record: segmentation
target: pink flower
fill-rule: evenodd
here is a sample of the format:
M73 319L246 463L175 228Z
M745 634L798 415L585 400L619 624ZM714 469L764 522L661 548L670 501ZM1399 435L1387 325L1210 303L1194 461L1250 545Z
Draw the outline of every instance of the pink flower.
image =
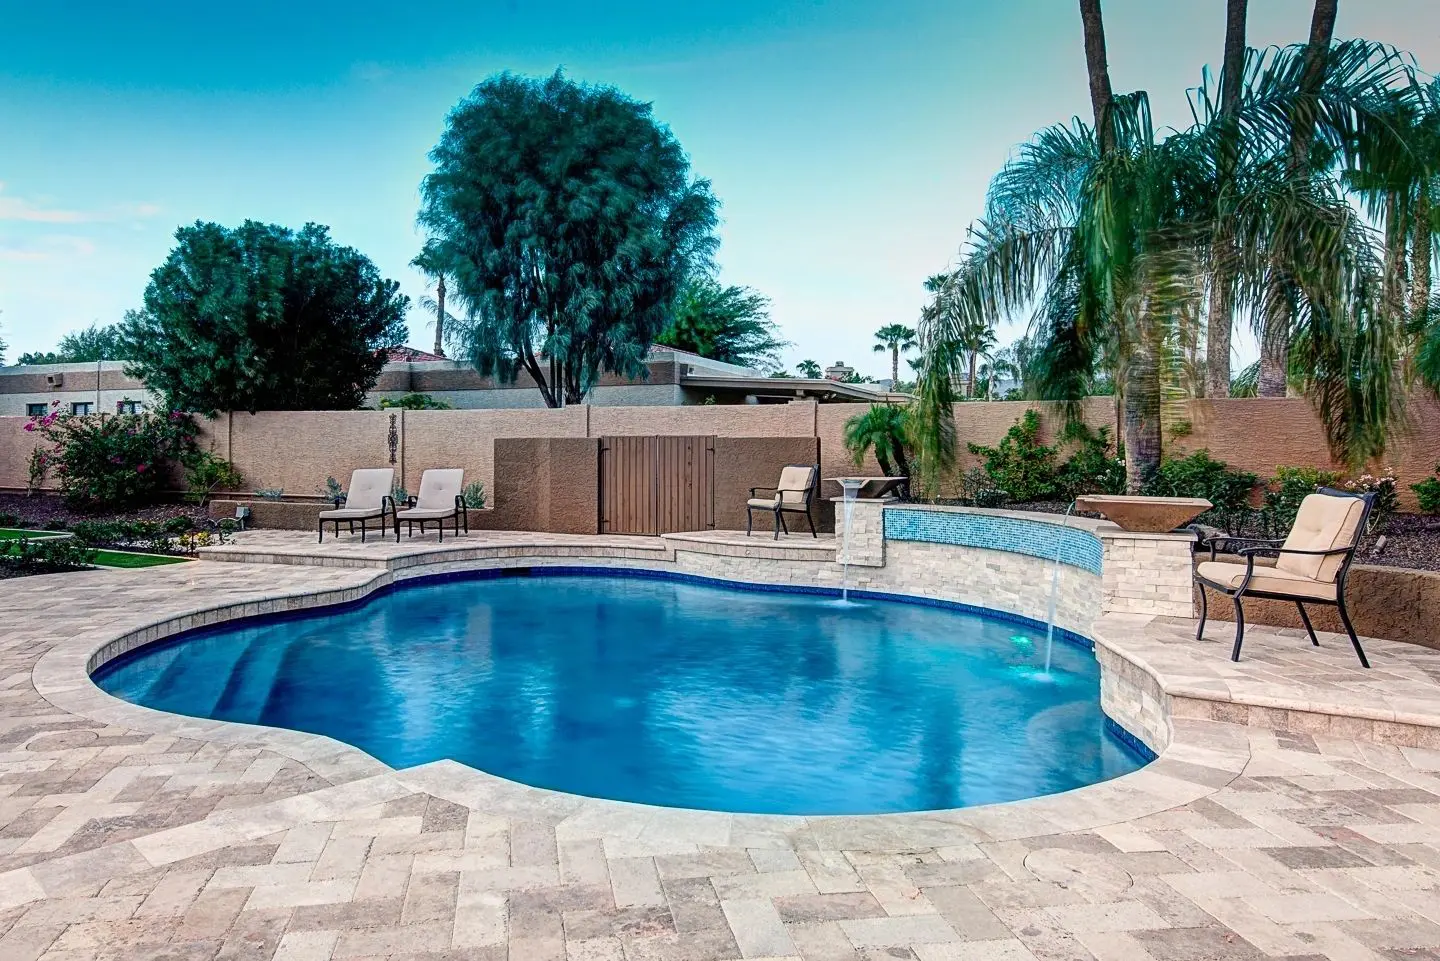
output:
M28 432L33 432L35 429L35 421L30 421L23 425L23 429Z
M143 463L136 466L136 473L143 473L147 469L148 465Z

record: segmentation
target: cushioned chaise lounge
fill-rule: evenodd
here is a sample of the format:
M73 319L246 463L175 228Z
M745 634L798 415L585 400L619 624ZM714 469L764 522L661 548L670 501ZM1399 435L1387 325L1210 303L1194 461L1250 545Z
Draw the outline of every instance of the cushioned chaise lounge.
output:
M1252 598L1294 601L1313 645L1319 644L1306 610L1305 604L1334 605L1362 666L1370 666L1349 617L1345 602L1345 587L1348 571L1363 534L1375 496L1322 488L1304 499L1288 537L1282 540L1218 537L1208 541L1212 559L1199 564L1194 575L1201 599L1201 616L1196 638L1203 636L1207 613L1206 588L1229 596L1234 602L1236 631L1231 661L1238 661L1244 636L1243 599ZM1215 560L1218 549L1241 556L1244 563ZM1255 564L1257 555L1275 554L1274 567Z
M811 504L818 480L818 465L787 465L783 469L777 486L773 488L761 487L752 487L747 502L747 536L751 535L753 524L753 512L758 510L772 513L773 536L776 540L781 530L789 533L783 518L784 513L803 513L812 532L812 537L818 537L810 514ZM773 491L770 497L758 497L757 491Z
M464 473L462 469L430 469L423 472L418 496L413 498L409 507L398 512L395 523L395 535L398 543L400 536L400 524L405 521L409 535L414 535L414 524L419 524L422 536L427 523L435 523L439 534L439 539L443 542L443 521L454 518L454 532L459 535L463 521L464 532L468 533L468 513L462 495Z
M347 523L352 534L358 521L363 543L369 521L378 519L380 531L385 531L395 513L395 505L391 495L394 473L394 468L354 470L346 496L335 498L334 509L322 511L319 516L319 541L323 543L323 529L327 522L333 523L336 536L342 523Z

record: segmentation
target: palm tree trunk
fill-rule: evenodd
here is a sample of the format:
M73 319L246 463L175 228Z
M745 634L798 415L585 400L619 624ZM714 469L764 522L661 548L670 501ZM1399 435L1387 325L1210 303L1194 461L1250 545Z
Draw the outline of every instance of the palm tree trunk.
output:
M1127 492L1140 494L1159 467L1162 454L1161 409L1161 390L1158 345L1153 342L1147 330L1137 340L1125 369L1123 400L1123 429L1127 475Z
M969 357L968 378L966 388L966 396L973 398L975 391L975 386L977 375L977 351L971 350Z
M435 339L433 353L444 358L443 340L445 315L446 287L444 275L440 274L437 280L437 311L435 329Z
M1079 0L1083 29L1089 87L1101 155L1107 154L1114 148L1114 130L1110 123L1110 117L1113 94L1109 73L1102 13L1100 0Z
M892 345L892 372L891 385L890 390L895 391L898 381L899 347L898 342Z
M1261 337L1261 366L1257 393L1262 397L1283 397L1287 393L1291 315L1288 292L1275 299L1275 309L1268 312ZM1326 60L1333 37L1338 0L1316 0L1313 10L1311 28L1303 64L1299 95L1301 99L1313 98L1324 80ZM1313 109L1299 110L1291 126L1289 169L1292 178L1308 177L1309 153L1313 138L1315 119ZM1288 288L1294 284L1282 264L1272 261L1273 282ZM1293 256L1296 252L1283 252Z
M1426 320L1431 292L1431 263L1433 255L1433 237L1431 228L1432 208L1428 182L1422 181L1416 200L1414 215L1415 220L1411 259L1410 316L1412 324L1421 324Z
M1233 269L1234 243L1228 232L1223 230L1217 239L1207 320L1207 345L1205 397L1229 397L1233 319ZM1221 82L1221 123L1225 124L1216 179L1220 218L1223 223L1228 198L1226 192L1233 180L1238 137L1233 129L1233 117L1237 111L1243 86L1248 0L1227 0L1227 19Z
M1405 295L1407 284L1407 253L1409 230L1402 212L1401 198L1394 190L1387 194L1385 214L1386 252L1384 267L1383 286L1384 308L1398 331L1404 328Z

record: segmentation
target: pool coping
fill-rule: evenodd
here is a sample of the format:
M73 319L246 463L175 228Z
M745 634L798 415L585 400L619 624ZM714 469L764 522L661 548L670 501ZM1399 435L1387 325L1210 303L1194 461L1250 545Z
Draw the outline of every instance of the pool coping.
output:
M362 601L400 581L423 575L424 566L456 569L454 560L432 553L433 564L409 566L403 573L371 567L352 571L357 582L342 588L267 592L261 599L216 604L162 614L142 627L116 634L101 629L64 639L40 657L31 673L36 691L59 709L99 721L150 733L260 747L292 759L331 780L390 775L408 787L478 810L552 822L560 833L597 830L621 844L726 844L837 849L903 850L962 841L1019 839L1120 824L1205 797L1239 777L1251 752L1243 727L1203 718L1167 717L1168 739L1155 760L1132 773L1060 793L1001 803L927 812L822 816L743 814L671 808L579 796L523 785L447 760L396 770L356 747L322 735L256 725L181 716L131 704L103 692L89 677L99 655L108 650L111 657L178 634L243 618L302 611ZM464 572L502 566L546 566L555 556L513 553L508 556L462 560ZM628 561L598 547L591 560Z

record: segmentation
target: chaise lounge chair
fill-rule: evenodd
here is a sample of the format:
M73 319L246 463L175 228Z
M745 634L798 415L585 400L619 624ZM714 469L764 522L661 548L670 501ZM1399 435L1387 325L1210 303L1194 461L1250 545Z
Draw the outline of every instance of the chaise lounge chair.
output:
M1370 666L1349 617L1345 602L1345 583L1353 557L1361 541L1376 494L1358 494L1326 488L1304 498L1291 531L1285 540L1219 537L1210 540L1211 560L1199 564L1193 577L1200 591L1201 613L1196 639L1202 638L1207 615L1206 588L1230 596L1235 606L1236 635L1231 660L1238 662L1244 635L1243 599L1252 598L1294 601L1313 645L1320 645L1304 605L1319 604L1337 606L1342 624L1363 667ZM1230 552L1232 545L1246 545L1232 552L1244 558L1244 563L1216 561L1217 548ZM1277 554L1274 566L1256 566L1256 555Z
M462 495L464 473L462 469L430 469L423 472L418 496L412 499L408 508L397 512L395 524L395 535L398 543L400 536L400 522L407 522L407 533L413 537L415 523L419 523L422 536L427 522L434 522L439 532L439 540L443 542L443 521L454 518L454 532L458 536L463 521L464 531L468 534L468 513Z
M354 532L357 521L364 543L369 520L379 519L381 532L389 527L389 519L395 515L395 505L391 495L394 473L393 468L354 470L346 496L335 498L334 509L322 511L319 516L319 542L323 542L324 523L332 522L337 538L341 523L348 524L350 533Z
M777 487L752 487L747 502L747 537L752 533L754 511L759 510L772 513L772 525L774 537L777 541L780 530L789 533L783 518L784 513L803 513L812 532L812 537L818 537L810 514L811 504L818 480L818 465L788 465L783 468ZM757 497L760 490L773 491L772 497Z

